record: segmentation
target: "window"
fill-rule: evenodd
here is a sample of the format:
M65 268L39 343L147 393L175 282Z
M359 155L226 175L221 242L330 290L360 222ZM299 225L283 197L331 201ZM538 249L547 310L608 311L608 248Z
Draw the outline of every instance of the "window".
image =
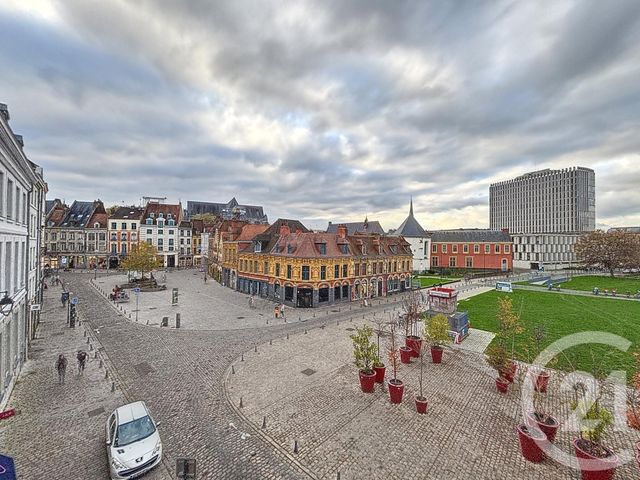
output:
M127 235L126 233L122 233L121 236L121 241L126 241L127 239Z
M268 274L269 270L269 266L268 261L265 261L264 264L264 268L263 273Z
M320 278L321 280L325 280L326 278L326 266L321 266L320 269Z
M510 246L509 244L505 244L504 247L504 253L510 253Z
M438 265L438 257L434 256L432 258L432 266L437 267Z
M363 255L367 255L367 251L366 244L363 244L361 248L362 249L362 253Z
M147 235L152 235L153 232L152 229L147 229L146 232Z
M89 233L88 235L88 239L90 242L94 242L95 240L95 233Z
M474 244L474 252L475 254L479 254L480 252L480 246L478 244Z
M116 233L112 233L111 236L111 241L117 241L117 235Z
M280 264L278 263L276 263L275 268L275 276L278 277L280 276Z
M456 267L456 258L458 257L452 257L454 256L450 257L449 258L449 267Z
M437 244L433 243L435 244L432 244L432 253L437 253Z
M317 243L319 253L322 255L326 255L326 243L319 243L318 245Z
M174 230L170 229L171 230L168 230L169 235L174 235Z
M469 256L467 257L465 257L465 264L466 268L473 268L473 257Z
M163 235L164 233L163 229L158 229L157 233L159 234L157 235Z
M137 229L137 225L134 223L132 223L131 226L131 230L135 230Z
M302 268L301 276L302 280L309 280L310 278L310 270L309 266L303 265Z
M147 218L146 220L146 224L148 225L152 225L153 223L153 222L152 218Z
M287 253L290 254L293 252L293 246L291 244L287 244Z
M113 254L117 253L117 248L116 244L112 244L111 247L111 253Z
M152 245L152 239L148 239L146 240L147 244Z
M452 253L458 253L458 246L459 245L456 244L452 245Z
M339 278L340 276L340 267L339 265L335 265L334 268L334 278Z
M448 245L444 244L442 246L442 253L447 253L447 246Z
M163 240L164 239L160 238L158 240L158 244L159 248L161 246L163 246Z
M292 278L292 267L291 265L287 265L287 278L290 279Z
M164 226L164 221L160 219L158 219L157 224L158 228L163 228Z
M180 238L180 244L183 245L184 243L184 238Z
M117 229L117 223L115 222L111 222L111 229L113 230Z
M95 224L94 222L94 228L100 228L100 224L96 222Z
M10 219L13 218L14 214L13 210L14 208L14 184L12 180L7 180L7 210L6 217Z
M345 263L342 267L342 275L345 279L348 275L348 265L346 264Z
M254 252L256 253L260 253L261 251L261 242L258 241L254 243Z
M170 219L167 221L167 225L170 226L175 226L175 221L172 219Z
M126 222L122 222L121 224L121 228L122 230L126 230L127 228L127 224Z
M500 244L496 244L494 249L494 253L499 254L500 252Z
M469 253L469 246L468 244L464 244L463 247L463 253Z
M131 233L131 239L132 241L136 241L137 239L137 235L135 233Z
M168 241L170 246L173 246L174 244L174 239L170 238Z
M484 252L485 254L489 254L490 253L491 245L489 244L485 244L484 247Z
M4 215L4 173L0 171L0 216Z

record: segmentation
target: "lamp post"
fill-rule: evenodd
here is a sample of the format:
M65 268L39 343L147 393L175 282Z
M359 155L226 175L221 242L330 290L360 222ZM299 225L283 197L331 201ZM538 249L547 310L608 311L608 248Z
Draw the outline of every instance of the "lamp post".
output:
M0 293L4 293L3 299L0 299L0 314L4 316L9 316L13 310L14 304L13 300L8 296L9 291L1 291Z

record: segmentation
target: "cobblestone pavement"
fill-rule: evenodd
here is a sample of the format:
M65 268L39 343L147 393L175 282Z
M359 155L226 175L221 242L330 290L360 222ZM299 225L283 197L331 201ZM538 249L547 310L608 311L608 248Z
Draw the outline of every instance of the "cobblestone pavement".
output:
M418 390L419 362L399 367L398 377L406 383L402 405L390 405L387 389L377 385L373 395L360 392L357 368L352 365L350 333L364 321L359 318L352 321L334 322L325 327L275 340L244 353L227 373L226 390L228 400L241 415L254 425L254 430L267 441L293 456L313 473L314 478L333 480L340 473L340 479L397 479L410 478L459 480L476 479L579 479L580 473L549 459L538 465L525 461L520 452L515 427L521 419L520 387L526 378L523 373L507 395L498 394L494 382L495 374L488 367L480 354L462 349L447 349L441 365L432 364L429 358L424 363L424 391L430 405L426 415L416 414L413 396ZM632 448L639 434L623 426L607 442L617 452ZM569 393L545 398L545 408L564 420L568 417ZM573 458L571 442L576 433L561 430L555 443ZM616 478L629 479L638 477L635 465L628 463L619 469ZM553 377L549 391L559 391L559 381ZM292 448L297 440L299 452L295 455Z
M31 358L26 364L10 400L10 406L20 411L16 416L0 421L0 442L2 453L15 457L17 471L21 480L59 479L63 478L100 479L109 478L104 434L107 417L115 408L127 402L119 389L111 392L111 381L105 378L104 368L99 368L100 358L94 358L95 351L89 351L84 325L78 325L73 330L66 324L66 309L61 306L59 299L61 287L50 287L46 292L37 339L32 342ZM59 384L54 364L59 353L65 354L68 364L65 384ZM78 350L86 350L90 355L85 371L80 376L77 372L75 355ZM164 467L160 467L145 475L144 479L155 480L172 478Z

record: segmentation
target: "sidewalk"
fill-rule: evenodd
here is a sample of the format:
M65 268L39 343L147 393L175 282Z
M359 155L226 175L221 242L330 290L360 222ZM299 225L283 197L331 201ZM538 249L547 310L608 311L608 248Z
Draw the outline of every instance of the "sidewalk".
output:
M78 323L74 329L69 328L66 322L66 310L60 303L61 287L50 287L45 291L41 321L36 339L32 342L30 360L26 363L9 402L8 408L15 408L18 412L16 416L0 421L0 444L3 454L14 457L18 476L22 480L56 479L61 478L104 479L109 478L105 444L104 440L106 419L113 409L127 402L119 390L111 391L111 380L105 380L105 368L99 368L99 361L84 335L84 326ZM54 364L59 353L64 354L68 361L65 384L59 384ZM78 375L75 354L81 349L91 354L83 375ZM143 478L162 478L162 466Z

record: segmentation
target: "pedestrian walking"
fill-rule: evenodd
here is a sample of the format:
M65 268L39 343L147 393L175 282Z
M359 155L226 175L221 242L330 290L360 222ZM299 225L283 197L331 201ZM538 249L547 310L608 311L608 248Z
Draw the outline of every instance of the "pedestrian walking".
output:
M204 278L204 282L206 285L207 281L207 277L205 274Z
M64 383L67 364L67 360L63 354L59 354L59 356L55 364L55 367L58 373L59 383Z
M85 368L86 362L88 358L88 354L85 351L79 350L76 356L78 364L78 374L79 374L83 373Z
M276 319L279 318L280 310L279 306L277 304L274 309L274 315Z
M61 295L61 302L63 307L67 306L66 305L67 297L66 292L63 292Z
M280 307L280 314L282 318L285 318L285 305L283 302Z

